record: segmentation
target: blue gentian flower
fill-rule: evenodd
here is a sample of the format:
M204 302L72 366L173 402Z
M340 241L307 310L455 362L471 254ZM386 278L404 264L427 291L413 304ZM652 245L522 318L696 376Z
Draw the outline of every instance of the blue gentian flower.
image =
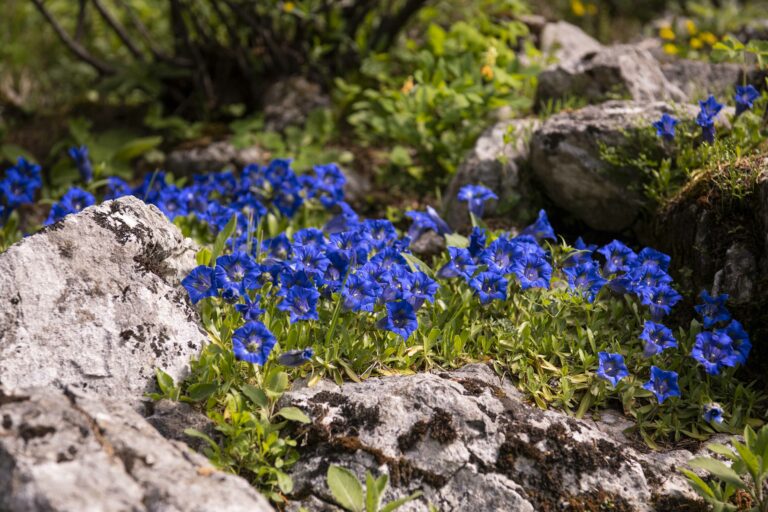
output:
M386 304L387 315L378 322L378 327L395 333L399 335L406 341L418 327L417 317L414 309L412 305L405 301L398 301L396 302L390 302Z
M325 284L333 291L339 290L348 272L350 264L350 259L347 252L339 250L331 250L326 252L327 258L329 263L322 277Z
M667 273L672 258L668 255L649 247L645 247L638 253L636 262L641 266L646 267L657 267Z
M621 354L602 351L598 353L599 365L597 372L598 377L602 378L610 382L613 387L616 387L621 380L629 375L629 372L625 364L624 358Z
M695 306L695 311L702 316L704 328L707 329L717 324L727 322L731 319L731 315L725 305L728 299L728 294L723 294L713 297L704 289L699 296L703 303Z
M673 371L665 371L655 366L652 366L650 380L643 385L643 388L653 393L661 405L667 398L681 396L678 381L678 374Z
M342 213L331 219L323 228L326 233L331 234L344 232L357 229L359 222L359 217L347 203L343 202L339 202L336 206L341 207Z
M174 186L169 186L160 192L154 204L171 220L172 220L179 216L186 216L188 212L187 210L186 203L180 198L180 190Z
M439 287L438 283L436 282L423 272L412 272L404 273L399 279L401 286L403 299L410 303L416 311L426 302L433 302L436 293Z
M306 273L313 277L321 277L331 263L325 255L325 251L317 247L309 245L296 245L294 248L294 259Z
M370 259L370 263L379 267L385 270L390 270L396 266L407 266L407 262L400 252L392 248L385 248Z
M426 231L433 231L439 235L444 235L453 232L447 224L431 206L427 206L426 212L412 211L408 211L405 215L413 221L408 232L408 236L415 241L420 235Z
M646 321L642 332L638 338L645 342L644 349L644 357L650 357L660 353L666 349L677 347L677 342L671 330L664 325L650 321Z
M564 268L563 271L565 273L569 286L571 290L579 293L590 302L593 302L598 293L607 282L600 274L596 262L589 261L572 267Z
M741 323L733 319L725 329L725 334L733 341L734 356L738 364L745 364L748 358L752 346L747 333L741 324Z
M656 128L656 132L657 136L669 141L673 140L675 135L675 127L678 123L678 120L669 115L664 113L659 120L653 123L653 127Z
M310 347L307 348L288 351L278 356L277 360L278 364L288 367L299 367L310 361L314 355L314 350Z
M604 270L607 275L630 270L637 258L637 255L629 247L617 240L614 240L597 251L604 256L606 260Z
M651 317L654 321L658 321L669 313L674 305L678 303L682 298L679 293L668 285L662 285L648 290L648 293L641 294L641 300L642 304L649 306Z
M87 183L92 182L94 174L92 165L89 156L89 152L87 146L82 146L80 147L71 147L68 151L69 156L74 162L83 180Z
M295 287L306 288L314 288L314 284L309 274L302 269L294 269L287 265L283 265L279 275L279 280L281 284L281 288L278 293L282 296L285 296L290 289Z
M487 304L494 300L506 300L508 283L507 279L500 273L492 271L486 271L478 274L469 281L469 286L473 289L480 300L481 304Z
M296 287L290 288L282 301L278 305L278 309L282 311L288 311L290 314L290 322L294 323L301 320L318 320L317 304L320 294L315 288Z
M95 203L95 199L93 195L79 188L70 188L67 192L58 202L54 204L44 225L49 225L61 219L67 215L79 212L85 208L91 206Z
M468 249L453 247L448 247L448 251L451 259L437 272L437 277L444 279L446 278L461 277L466 280L471 279L477 267Z
M318 249L325 247L327 243L324 235L321 230L314 228L305 228L296 232L293 236L293 245L308 246Z
M250 321L233 332L232 336L233 350L236 359L263 366L276 343L276 338L263 323L256 321Z
M303 204L303 199L300 194L298 183L281 187L272 202L281 214L288 218L292 218Z
M517 256L521 256L519 248L506 238L501 237L495 240L485 249L479 254L479 259L488 266L489 270L502 274L507 274L512 272L512 268Z
M711 403L704 405L702 418L709 423L713 423L722 424L724 420L723 416L724 412L720 404L715 403Z
M473 228L469 238L469 244L468 249L472 257L474 258L478 257L485 248L487 242L487 238L485 229L477 226L473 227Z
M723 105L717 102L717 101L713 95L710 95L707 99L703 101L699 101L700 108L700 112L704 115L710 119L714 120L717 116L723 107Z
M525 228L519 235L529 235L534 237L539 242L545 239L557 240L557 239L553 229L548 219L546 212L543 209L539 211L537 219L533 224Z
M320 183L324 186L330 189L342 189L346 183L346 179L343 173L335 163L323 165L315 165L313 169Z
M580 236L578 237L573 246L573 250L564 260L562 264L563 268L575 267L581 264L592 262L592 255L597 248L597 245L591 244L587 245Z
M107 191L104 197L105 200L110 200L132 194L133 190L131 186L124 180L118 177L111 176L107 178Z
M32 179L18 171L16 167L11 167L6 171L5 178L0 181L0 197L5 197L6 206L10 209L14 209L19 206L26 203L30 203L34 201L35 191L40 187L38 180Z
M296 176L291 167L292 159L273 159L264 171L265 178L276 188L278 188L286 182L294 180Z
M497 200L498 196L489 189L480 185L465 185L460 190L457 196L460 201L468 203L468 209L474 216L478 218L482 217L484 211L485 203L490 200Z
M747 110L752 108L755 100L759 99L760 94L756 88L753 85L749 84L745 86L737 86L734 98L736 105L736 114L737 116Z
M256 265L249 255L243 252L236 252L232 254L220 256L216 259L215 273L217 287L223 290L234 289L241 293L245 288L243 282L246 274L257 269Z
M16 164L12 168L30 184L37 189L42 186L41 166L28 161L24 157L19 157Z
M523 257L516 260L512 267L513 271L517 277L523 290L531 288L549 288L552 270L551 266L543 257L533 254L528 254Z
M719 113L723 106L716 101L714 96L710 95L706 101L699 101L700 107L700 111L697 116L696 121L697 124L702 127L702 134L703 140L709 143L714 143L715 130L714 123L716 117Z
M377 250L382 250L392 244L397 238L397 233L395 228L389 220L383 219L366 219L363 224L364 226L366 236L371 246Z
M697 334L694 346L691 352L692 357L702 364L706 372L711 375L718 375L724 367L731 367L736 366L739 356L734 354L733 343L730 337L723 331L719 331L711 332L705 331Z
M347 310L372 312L377 298L381 291L381 287L374 281L367 278L366 274L356 273L349 276L342 291L343 305Z
M235 304L235 309L239 312L246 321L253 320L257 320L266 311L260 308L260 296L256 295L252 301L247 294L243 294L244 303Z
M282 233L271 239L265 240L262 244L263 250L267 251L267 259L271 261L283 261L291 258L293 253L293 247L285 233Z
M330 245L347 254L350 261L355 266L363 265L367 260L371 248L363 232L357 231L347 231L345 232L335 233L330 236Z
M216 286L214 269L204 265L197 267L180 282L188 292L191 302L195 304L204 298L218 295L218 289Z
M639 295L651 293L652 289L659 287L671 285L672 279L667 273L657 266L639 265L623 276L629 279L629 284L631 291Z

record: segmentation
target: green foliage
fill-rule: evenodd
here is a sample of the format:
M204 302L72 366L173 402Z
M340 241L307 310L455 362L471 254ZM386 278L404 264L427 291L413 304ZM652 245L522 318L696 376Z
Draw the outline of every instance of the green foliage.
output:
M7 249L22 238L22 234L19 227L19 219L18 212L14 211L5 221L5 225L0 225L0 253L4 252Z
M353 473L346 469L335 465L330 465L327 474L327 484L336 502L345 510L349 512L391 512L421 496L421 492L414 493L409 496L385 504L381 503L389 482L389 476L385 474L376 479L369 471L366 472L365 493L361 484Z
M712 480L707 482L690 470L682 470L694 490L713 506L716 512L731 511L768 512L768 426L764 426L756 433L749 425L743 432L743 443L735 439L731 441L732 447L721 444L712 444L708 446L709 450L728 460L731 464L726 464L717 459L709 457L696 457L688 463L693 468L703 470L711 475Z
M459 21L444 27L434 12L425 12L420 21L427 27L419 37L406 40L386 54L371 54L362 62L360 79L340 78L336 81L337 99L347 115L346 120L360 140L375 146L390 146L389 159L393 171L402 169L413 178L425 180L426 188L445 183L466 152L489 122L493 111L504 106L518 112L530 107L535 85L535 69L522 65L514 50L519 39L527 35L526 27L520 22L498 20L496 12L520 12L518 2L505 2L494 7L491 2L478 2L472 18L466 21ZM398 176L387 174L385 179Z

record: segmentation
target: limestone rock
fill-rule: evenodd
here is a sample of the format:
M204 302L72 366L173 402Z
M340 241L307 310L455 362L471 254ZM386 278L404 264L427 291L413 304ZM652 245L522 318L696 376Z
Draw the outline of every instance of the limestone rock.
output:
M126 404L73 390L58 391L47 387L0 392L0 510L50 512L147 511L180 512L221 510L250 512L271 511L269 504L244 479L216 471L205 458L192 452L182 443L166 440Z
M645 200L641 188L644 177L630 170L611 168L601 157L600 144L613 148L625 148L632 143L632 134L648 131L648 127L665 112L680 117L694 117L694 107L680 106L676 108L661 102L652 103L625 101L610 101L599 105L589 106L574 112L565 112L551 117L532 135L530 164L534 179L541 184L546 194L557 206L569 212L595 229L607 231L619 231L632 226ZM645 149L651 151L654 144L661 150L661 141L652 135L641 140Z
M266 164L271 157L270 153L257 146L253 146L238 150L230 141L219 141L213 143L197 147L176 149L169 153L164 163L165 169L177 176L189 176L228 169L235 170L243 167L248 164Z
M580 58L588 53L600 51L604 47L597 40L587 34L577 26L563 21L559 21L554 23L547 23L541 31L539 38L540 49L546 55L554 56L559 62L565 62Z
M392 485L384 501L422 490L425 496L399 509L405 511L425 511L429 502L440 510L512 510L517 511L560 510L565 502L576 510L592 510L595 503L625 511L653 511L654 504L663 503L661 510L680 510L702 505L675 467L688 461L692 454L683 450L664 453L640 453L624 437L615 425L599 428L600 422L577 420L555 411L543 411L528 405L510 381L500 379L485 365L472 365L456 372L369 379L360 384L337 385L325 381L314 387L294 389L284 401L305 410L314 421L303 435L302 457L292 471L295 483L293 511L303 504L333 501L324 482L328 464L337 464L363 476L366 468L376 474L387 471Z
M278 81L270 86L265 93L263 101L265 118L265 126L267 130L281 131L292 125L304 125L311 111L331 105L330 100L319 85L311 82L300 76L293 76Z
M596 103L610 99L629 99L646 102L659 101L682 101L686 99L685 94L665 77L657 60L646 50L630 45L616 45L582 55L544 70L538 77L537 104L543 105L550 101L561 100L574 97L586 99L590 103Z
M161 368L178 381L187 373L190 357L199 352L206 338L198 326L197 316L179 282L195 265L195 247L156 207L147 205L135 197L129 196L88 208L22 240L0 256L0 383L7 388L38 386L68 386L90 389L100 394L122 399L138 408L145 392L153 388L155 368Z
M481 135L458 169L445 192L443 208L446 222L457 230L469 226L468 206L457 199L458 192L464 185L482 185L492 190L499 197L499 201L491 201L486 206L486 214L492 215L501 213L519 201L523 195L523 179L521 171L529 156L529 142L533 132L540 126L540 120L533 118L499 122Z
M696 100L705 99L711 94L715 95L722 103L726 98L730 99L736 85L740 85L743 75L742 68L739 64L731 63L713 63L702 61L696 61L684 59L675 59L670 62L662 64L662 72L670 82L681 89L693 104Z
M215 428L215 423L202 412L185 402L163 399L148 405L152 413L145 418L164 438L183 442L198 452L202 452L208 444L205 440L185 434L185 430L191 428L203 433L216 440L218 434Z

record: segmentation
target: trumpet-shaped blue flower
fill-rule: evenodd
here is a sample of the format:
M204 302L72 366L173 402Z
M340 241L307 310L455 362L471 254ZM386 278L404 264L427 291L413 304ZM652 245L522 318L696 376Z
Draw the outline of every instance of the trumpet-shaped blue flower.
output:
M45 224L49 225L61 219L67 215L79 212L85 208L94 204L95 200L93 195L79 188L71 188L59 201L53 205Z
M715 403L711 403L704 405L702 418L709 423L713 423L722 424L724 420L724 412L722 408L719 404Z
M364 221L365 233L371 246L377 250L381 250L390 245L397 239L397 233L391 222L385 219L373 220L369 219Z
M460 201L467 202L469 211L476 217L481 218L484 212L485 203L490 200L497 200L498 196L489 189L480 185L465 185L460 190L457 196Z
M247 294L243 294L244 303L235 304L235 309L239 312L246 321L253 320L257 320L266 311L260 308L260 296L256 295L252 301Z
M517 256L521 253L520 249L508 239L502 237L495 240L484 250L480 254L479 259L488 266L488 269L499 274L507 274L512 272L512 268Z
M184 287L188 292L191 302L195 304L204 298L218 295L218 289L216 286L214 268L202 265L197 267L188 275L181 282Z
M668 114L664 113L659 120L653 123L653 126L656 130L657 136L669 141L673 140L675 135L675 127L678 123L678 120Z
M414 310L418 310L422 306L425 301L432 302L439 287L438 283L436 282L423 272L408 272L399 277L403 298L413 306Z
M126 181L118 177L111 176L107 178L107 191L104 197L105 200L110 200L132 194L133 189Z
M14 209L19 206L26 203L30 203L34 201L35 192L40 186L39 181L22 174L17 168L13 167L6 171L5 178L0 181L0 202L4 196L6 205L10 209Z
M466 280L471 279L477 267L470 253L467 249L454 247L448 247L448 251L451 259L437 272L437 277L443 279L448 278L461 277Z
M469 281L469 286L473 289L480 300L481 304L487 304L494 300L506 300L508 283L507 279L501 273L490 271L486 271L478 274Z
M406 341L418 327L418 323L416 313L412 305L405 301L398 301L396 302L390 302L386 304L387 315L378 322L378 327L395 333L399 335Z
M549 288L552 270L551 266L544 257L534 254L527 254L521 258L517 259L511 268L517 277L523 290L531 288Z
M292 257L293 251L293 247L285 233L282 233L271 239L265 240L262 244L263 249L267 252L267 259L271 261L279 261L286 260Z
M710 332L706 331L697 334L694 346L691 353L692 357L702 364L706 372L711 375L718 375L724 367L732 367L736 365L739 357L734 354L733 343L730 337L723 331Z
M737 116L749 109L753 108L754 102L756 100L760 97L760 94L754 86L750 84L743 86L737 86L734 98L736 105L736 114Z
M734 356L738 364L745 364L748 358L752 346L747 333L739 322L733 319L725 329L725 334L733 341Z
M648 292L641 295L641 302L650 308L651 317L654 321L658 321L669 313L671 310L682 298L679 293L668 285L663 285L648 289Z
M697 116L696 121L697 124L702 127L702 134L703 140L710 143L714 143L715 129L714 120L719 113L723 106L715 100L714 96L710 95L708 99L704 101L699 101L700 107L700 111Z
M673 371L665 371L655 366L652 366L650 380L643 385L643 388L653 393L656 397L660 405L667 399L671 397L679 397L681 395L678 383L678 374Z
M598 245L591 244L587 245L580 236L578 237L573 246L573 251L563 260L563 268L575 267L581 264L592 262L592 256Z
M288 351L281 354L277 359L278 364L288 367L298 367L303 365L310 361L314 355L314 350L310 347L307 348Z
M363 311L372 312L377 298L381 292L381 288L375 281L368 279L365 274L357 273L349 275L342 291L342 295L343 305L346 309L354 311Z
M433 231L439 235L443 235L452 233L452 231L445 221L441 218L436 210L428 205L425 212L413 211L409 211L404 214L413 221L411 227L409 228L408 235L413 240L417 239L420 235L426 231Z
M636 263L641 266L646 267L657 267L667 273L672 258L668 255L649 247L646 247L638 253Z
M469 238L469 243L468 250L471 256L474 258L478 257L485 248L486 247L487 239L485 229L475 226L472 231Z
M614 240L597 251L604 256L606 260L604 270L607 275L630 270L637 259L637 255L628 247L617 240Z
M646 321L642 332L639 337L644 343L644 354L646 358L660 353L666 349L677 347L677 342L671 330L664 325L650 321Z
M545 239L557 240L556 236L547 216L546 212L543 209L539 211L537 219L534 223L526 227L519 235L529 235L534 237L539 242Z
M289 312L291 324L301 320L315 320L320 319L317 310L317 304L320 294L316 289L295 286L289 289L282 300L278 305L279 310Z
M237 359L262 366L264 365L276 343L276 338L263 323L256 321L250 321L236 330L232 336L233 350L234 354Z
M249 255L243 252L238 252L231 254L217 257L215 269L217 287L224 290L232 288L241 292L245 289L243 283L246 274L257 269L255 262L251 259Z
M92 164L90 160L89 153L87 146L82 146L80 147L72 147L68 150L68 154L75 164L83 180L87 183L92 182L94 174Z
M694 307L695 311L702 316L704 328L708 329L716 324L728 322L732 317L725 305L728 299L728 294L722 294L715 297L712 296L704 289L699 296L702 301L702 303Z
M607 282L600 274L596 264L592 260L587 262L563 269L569 284L569 288L573 291L579 293L590 302L593 302L595 298L602 288Z
M314 228L305 228L296 232L293 237L293 242L294 246L309 246L316 249L322 249L326 244L325 236L321 230Z
M614 387L624 378L628 376L629 372L624 361L624 357L620 354L601 351L598 354L599 366L597 372L598 377L607 380Z

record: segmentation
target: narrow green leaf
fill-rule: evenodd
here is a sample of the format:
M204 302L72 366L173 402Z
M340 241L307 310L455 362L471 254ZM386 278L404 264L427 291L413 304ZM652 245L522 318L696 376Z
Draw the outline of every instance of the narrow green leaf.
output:
M366 512L379 512L381 501L381 494L377 484L378 482L368 470L366 473Z
M422 495L422 491L417 491L409 496L395 500L386 504L385 506L381 508L381 512L391 512L395 510L401 506L407 503L416 499Z
M715 498L715 495L710 486L694 473L691 470L681 469L681 471L691 483L691 485L697 493L706 498Z
M333 496L337 503L349 512L363 512L364 508L364 503L363 490L361 485L354 474L348 470L335 465L331 465L328 470L327 477L327 482Z
M159 388L166 395L172 395L175 388L175 384L173 378L160 368L156 368L156 376Z
M188 391L188 396L191 400L196 401L201 401L206 399L216 392L218 388L218 385L214 383L200 383L189 386Z
M276 414L280 416L291 421L295 421L300 423L307 424L311 423L311 419L300 409L296 407L289 407L282 407Z
M215 262L216 258L222 254L227 241L235 231L237 223L237 217L234 213L224 228L217 236L215 240L210 260L211 262Z
M735 471L718 460L706 457L697 457L688 462L690 466L706 470L718 478L740 489L747 489L746 485Z

